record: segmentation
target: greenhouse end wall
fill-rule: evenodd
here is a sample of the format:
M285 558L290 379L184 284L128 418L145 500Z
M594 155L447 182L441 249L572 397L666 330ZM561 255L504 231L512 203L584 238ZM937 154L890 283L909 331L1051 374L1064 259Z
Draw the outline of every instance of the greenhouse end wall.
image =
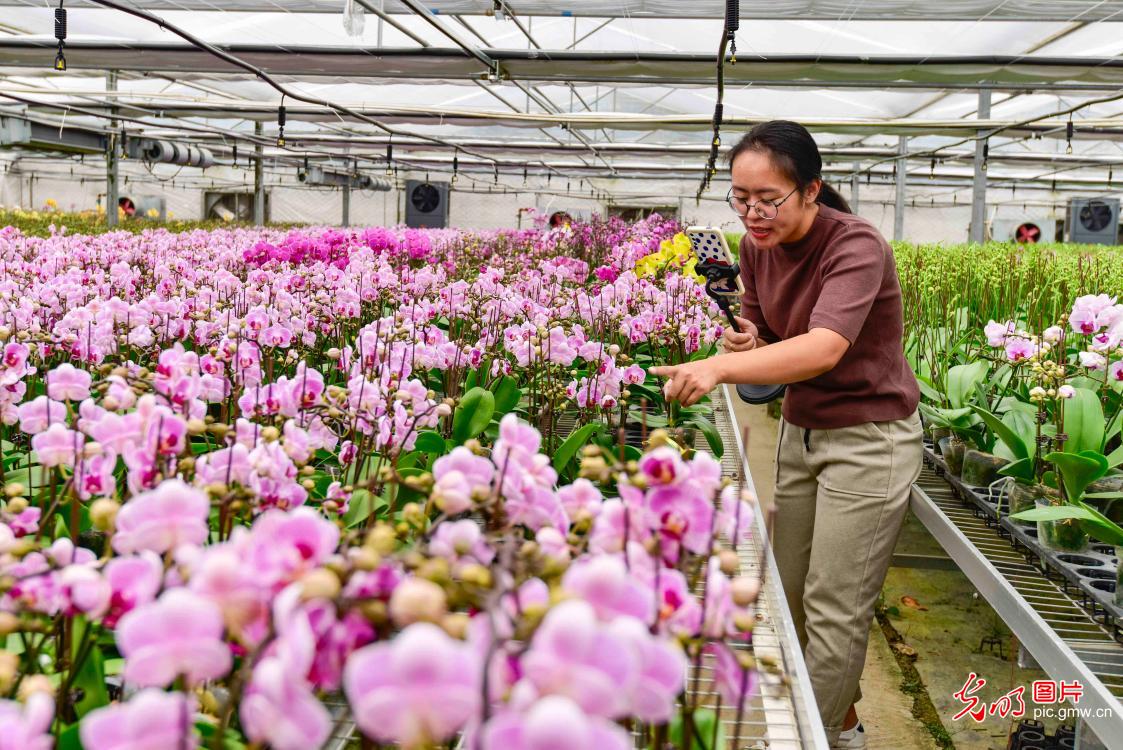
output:
M533 208L546 213L562 210L582 215L605 211L605 204L585 198L529 190L517 193L469 192L462 188L452 190L448 225L468 229L506 228L529 224L523 209ZM12 169L0 176L0 206L41 210L50 199L63 211L92 210L105 198L103 179L31 176ZM168 213L179 219L203 219L203 192L213 190L252 193L253 187L242 170L213 169L215 182L235 179L239 183L219 186L174 184L173 180L137 182L132 176L152 180L139 164L122 165L120 196L163 196ZM620 206L679 205L679 218L688 224L719 226L729 231L739 231L740 223L722 201L706 200L696 205L692 186L682 182L632 182L619 187L629 193L643 193L642 197L620 200ZM905 239L922 243L960 243L966 241L970 214L970 205L924 205L931 201L921 187L909 200L905 212ZM342 216L342 194L336 189L295 186L269 186L271 221L314 224L340 224ZM354 190L351 196L350 224L392 226L404 220L404 194L400 189L386 193ZM892 186L863 186L858 213L873 222L886 237L893 237L894 210ZM1055 209L1039 200L1036 206L1010 202L988 206L988 220L1063 217L1065 200L1058 196ZM480 181L475 190L487 190L487 183Z

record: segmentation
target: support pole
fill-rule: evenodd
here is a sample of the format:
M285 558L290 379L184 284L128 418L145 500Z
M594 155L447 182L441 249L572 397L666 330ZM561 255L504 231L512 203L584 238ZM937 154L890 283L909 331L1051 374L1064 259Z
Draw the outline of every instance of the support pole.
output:
M904 220L907 174L907 156L908 150L906 137L902 135L899 139L897 166L896 171L896 187L894 221L894 232L893 237L896 242L904 239Z
M344 183L342 195L342 227L350 227L350 214L351 192L351 180L349 179Z
M859 174L860 168L860 164L855 164L855 171L851 177L850 205L851 209L854 214L859 214L860 198L860 178Z
M969 241L973 243L981 243L985 241L986 190L987 186L984 155L985 140L978 140L975 144L972 202L972 208ZM978 102L977 119L986 120L990 118L991 102L991 91L987 89L981 89L978 94ZM979 130L980 135L985 131Z
M119 174L117 132L118 122L114 119L110 119L110 126L111 133L107 139L106 160L106 216L107 226L111 228L118 226ZM106 80L106 92L117 92L118 75L117 71L112 70L107 73ZM115 103L115 99L110 99L111 103ZM116 109L111 107L111 113Z
M265 222L265 212L264 208L265 198L263 180L263 147L260 140L263 136L263 124L259 121L255 123L254 131L259 140L255 146L254 185L253 218L255 226L262 226Z

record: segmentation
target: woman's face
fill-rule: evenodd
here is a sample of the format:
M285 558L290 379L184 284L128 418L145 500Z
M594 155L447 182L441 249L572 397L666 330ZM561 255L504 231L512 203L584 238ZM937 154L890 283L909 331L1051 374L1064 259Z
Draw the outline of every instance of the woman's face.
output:
M816 200L821 184L819 180L814 181L802 192L792 192L796 187L795 183L775 166L769 154L751 150L738 155L731 167L733 196L744 200L751 204L764 200L780 203L774 219L763 219L756 211L750 208L741 220L756 246L761 249L771 249L782 243L793 242L803 237L810 228L818 211ZM769 211L771 206L761 206Z

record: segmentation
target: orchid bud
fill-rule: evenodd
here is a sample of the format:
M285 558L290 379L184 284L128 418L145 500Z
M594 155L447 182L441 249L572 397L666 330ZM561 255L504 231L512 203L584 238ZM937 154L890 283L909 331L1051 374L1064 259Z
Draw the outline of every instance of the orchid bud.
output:
M447 614L442 620L440 624L443 630L451 637L462 641L466 637L470 620L467 614L459 612Z
M210 716L218 716L221 707L215 695L212 691L201 688L198 688L195 693L199 701L199 707L201 712Z
M120 407L120 403L118 399L112 396L106 396L102 402L104 408L109 411L117 411Z
M275 426L269 426L261 430L261 436L264 441L269 443L277 441L280 437L280 432Z
M372 623L376 625L381 625L387 622L388 616L388 609L386 603L380 600L365 600L359 606L360 612Z
M734 604L740 607L745 607L756 601L760 592L760 583L759 579L748 576L738 576L731 581L731 593Z
M108 498L101 498L92 503L89 508L89 514L91 522L94 528L100 531L107 532L111 531L114 526L116 517L120 509L120 504L115 500Z
M0 692L6 694L10 692L15 683L16 678L18 674L19 658L17 654L7 651L0 651Z
M13 482L4 485L4 492L7 497L14 497L22 495L26 492L26 487L21 483L17 482Z
M209 495L217 497L226 494L228 488L226 484L219 482L212 482L205 487L205 490Z
M302 600L307 601L313 599L324 599L331 600L338 596L341 590L341 583L336 574L323 568L319 568L311 571L300 580Z
M189 434L195 436L203 434L207 429L207 424L201 419L194 418L187 421L187 430Z
M416 578L407 578L395 588L390 598L389 607L390 616L397 626L404 627L419 621L440 622L446 612L446 596L444 590L436 584L428 580Z
M14 614L9 612L0 612L0 637L5 637L10 634L19 630L20 624L18 617ZM10 653L5 651L0 651L0 653Z
M365 542L372 550L381 555L386 555L392 553L396 545L396 535L393 528L383 522L379 522L368 534Z
M722 572L729 576L735 575L738 571L740 562L736 553L731 550L722 550L719 554L720 568Z
M755 617L751 612L743 611L738 611L734 613L732 620L734 626L738 632L751 632L755 626L756 622Z
M446 417L452 413L452 408L447 404L443 403L436 406L435 410L435 414L439 417Z
M6 505L6 510L13 515L18 515L28 508L28 502L26 498L22 496L9 498Z
M1058 398L1070 399L1075 396L1075 390L1073 386L1066 384L1057 388L1056 394Z
M478 586L482 588L489 588L492 581L491 572L485 567L478 564L470 564L463 567L459 572L459 576L461 580L468 584Z
M25 675L23 679L20 683L17 696L20 701L25 702L33 695L37 693L45 693L49 695L54 695L55 689L49 677L43 674L33 674L31 675Z
M425 524L426 519L425 515L420 505L415 502L411 502L402 507L402 520L412 526L420 527Z
M359 547L352 552L352 561L356 569L366 571L376 570L381 563L381 556L369 547Z

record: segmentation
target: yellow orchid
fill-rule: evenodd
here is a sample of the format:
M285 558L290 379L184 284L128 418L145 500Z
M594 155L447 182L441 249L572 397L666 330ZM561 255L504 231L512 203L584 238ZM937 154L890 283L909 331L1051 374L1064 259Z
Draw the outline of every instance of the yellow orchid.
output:
M680 270L683 274L702 284L706 281L694 271L698 259L694 254L689 238L683 233L679 232L672 238L661 241L660 250L637 261L635 271L638 277L644 277L662 275L669 269Z

